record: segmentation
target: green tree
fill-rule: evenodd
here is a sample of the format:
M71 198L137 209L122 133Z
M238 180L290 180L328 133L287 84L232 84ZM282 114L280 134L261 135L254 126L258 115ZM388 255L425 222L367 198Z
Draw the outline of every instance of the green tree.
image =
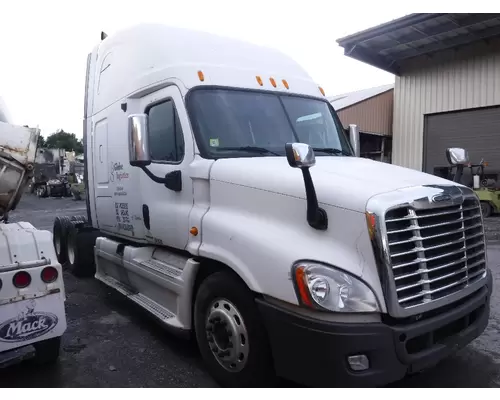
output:
M40 134L38 138L38 145L37 143L38 148L44 148L46 146L46 142L44 137Z
M81 140L77 138L75 134L66 132L62 129L48 136L46 140L46 147L51 148L62 148L68 151L74 151L79 154L83 152L83 144Z

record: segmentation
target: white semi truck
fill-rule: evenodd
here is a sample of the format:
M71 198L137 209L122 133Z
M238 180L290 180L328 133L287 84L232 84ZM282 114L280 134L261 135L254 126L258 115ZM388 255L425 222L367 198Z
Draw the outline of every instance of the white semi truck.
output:
M231 387L269 384L276 375L312 386L369 386L386 384L433 365L479 336L487 326L492 279L487 264L481 211L477 197L468 187L427 174L359 157L359 138L355 125L346 133L323 91L295 61L277 51L213 35L152 24L132 27L102 39L88 56L84 106L85 176L87 191L87 215L70 223L68 218L56 219L54 229L58 257L78 276L93 276L139 305L176 333L194 335L209 371L218 382Z
M40 133L39 129L18 126L7 123L5 105L0 104L0 297L0 367L5 367L28 358L34 358L37 363L47 363L56 361L59 356L61 338L66 329L65 295L61 264L57 260L51 232L38 230L28 222L8 223L8 212L15 209L33 173L38 137Z

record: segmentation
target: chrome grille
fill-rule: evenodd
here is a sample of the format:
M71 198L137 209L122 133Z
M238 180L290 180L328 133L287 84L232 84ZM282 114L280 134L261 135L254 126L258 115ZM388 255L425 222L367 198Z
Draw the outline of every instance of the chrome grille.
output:
M479 201L474 197L465 199L462 204L438 208L418 209L407 205L390 209L385 215L389 264L395 284L396 298L400 306L406 309L434 301L457 292L481 279L486 272L486 262L485 245Z

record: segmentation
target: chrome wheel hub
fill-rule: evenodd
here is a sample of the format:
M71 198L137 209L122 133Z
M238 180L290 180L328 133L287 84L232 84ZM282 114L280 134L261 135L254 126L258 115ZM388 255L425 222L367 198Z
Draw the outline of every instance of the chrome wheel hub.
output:
M209 309L205 324L207 341L214 356L221 366L227 370L233 372L241 371L245 366L247 361L249 349L248 333L245 324L241 315L237 308L232 303L225 299L217 299L211 305Z

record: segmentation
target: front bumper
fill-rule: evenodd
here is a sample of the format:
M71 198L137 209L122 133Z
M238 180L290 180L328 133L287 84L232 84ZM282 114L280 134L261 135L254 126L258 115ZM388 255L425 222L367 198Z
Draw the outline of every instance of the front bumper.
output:
M355 324L326 322L297 315L259 299L258 304L269 335L277 375L308 386L330 387L335 386L381 386L401 379L406 375L431 367L478 337L488 325L490 300L492 288L492 275L488 270L487 284L465 300L441 313L410 323L375 323ZM347 359L350 355L366 354L370 363L369 369L361 372L354 371L349 367Z

